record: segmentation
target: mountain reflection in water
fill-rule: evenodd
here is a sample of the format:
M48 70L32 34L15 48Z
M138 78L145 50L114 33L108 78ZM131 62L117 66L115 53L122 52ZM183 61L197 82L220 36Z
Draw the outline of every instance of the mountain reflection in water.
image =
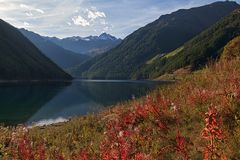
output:
M133 96L138 97L142 96L159 85L166 84L163 82L141 81L74 81L70 84L43 84L21 85L0 85L0 123L9 124L13 125L23 123L30 124L41 121L47 123L48 120L52 122L55 120L64 120L71 117L79 116L98 112L107 106L115 104L123 101L130 100Z

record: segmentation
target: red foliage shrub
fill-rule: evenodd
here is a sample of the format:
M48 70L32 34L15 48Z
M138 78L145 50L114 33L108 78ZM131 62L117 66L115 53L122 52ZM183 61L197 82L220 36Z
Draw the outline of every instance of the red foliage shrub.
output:
M37 152L38 158L36 159L41 160L45 160L46 158L45 153L46 155L45 150L45 145L43 142L41 145L37 146Z
M178 154L182 157L183 157L184 160L188 160L189 158L187 152L188 152L187 148L187 144L186 140L181 134L179 130L177 130L176 141L176 150Z
M223 155L222 151L218 148L217 144L223 140L224 139L223 132L221 129L221 126L222 122L217 110L216 107L209 107L208 112L205 113L205 127L202 132L202 137L208 140L209 142L209 143L205 148L204 153L203 151L204 159L206 160L210 159L211 160L216 159L220 159L221 155L222 157Z
M27 137L27 135L24 135L24 136L20 141L18 145L19 149L18 147L18 153L20 154L18 154L20 159L23 160L32 160L33 158L33 153L32 148Z

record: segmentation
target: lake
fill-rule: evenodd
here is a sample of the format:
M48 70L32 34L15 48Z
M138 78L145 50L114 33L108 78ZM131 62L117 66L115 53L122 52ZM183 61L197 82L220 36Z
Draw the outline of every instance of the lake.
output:
M72 117L85 115L91 113L96 113L111 105L128 100L132 99L132 97L138 97L146 95L146 93L152 90L157 86L165 84L165 82L149 81L106 81L76 80L70 83L56 83L40 84L36 83L28 84L0 84L0 123L8 125L24 124L28 125L35 124L48 124L65 120Z

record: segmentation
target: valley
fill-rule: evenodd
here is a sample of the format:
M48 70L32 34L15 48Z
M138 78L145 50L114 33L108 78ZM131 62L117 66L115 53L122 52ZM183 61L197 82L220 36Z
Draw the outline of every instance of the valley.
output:
M240 9L239 1L174 1L118 1L78 1L47 1L35 2L26 0L16 1L0 2L0 14L4 15L0 23L0 160L174 160L188 160L192 159L201 160L236 160L240 159ZM158 16L154 21L153 14Z

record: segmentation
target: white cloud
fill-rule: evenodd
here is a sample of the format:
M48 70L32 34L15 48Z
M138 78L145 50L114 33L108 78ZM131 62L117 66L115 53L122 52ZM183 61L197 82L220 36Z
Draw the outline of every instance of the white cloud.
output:
M20 7L24 9L29 11L33 11L43 14L45 13L43 10L36 8L35 7L24 4L20 4Z
M74 24L78 26L82 26L85 27L90 25L90 21L89 23L86 19L79 15L80 16L73 17L72 20Z
M84 27L89 26L93 27L97 25L100 26L102 26L104 28L108 24L105 19L106 18L106 14L104 12L98 11L96 7L90 7L90 9L79 10L79 8L74 11L73 15L76 15L71 18L73 22L76 26L80 26Z
M0 11L3 12L15 10L18 6L14 3L10 3L2 1L0 1Z
M99 6L94 1L90 3L88 0L43 0L39 1L33 0L0 0L0 17L4 20L16 27L21 28L26 28L31 30L42 35L51 36L57 36L61 38L68 36L80 35L81 36L95 35L101 33L101 31L106 30L106 27L111 25L109 24L110 17L107 18L106 13L104 12L108 10Z
M92 11L87 9L88 16L88 20L89 18L92 22L93 21L98 18L106 18L106 16L104 12L96 11Z
M0 18L19 28L23 27L28 28L40 34L50 36L57 36L61 38L68 36L79 35L81 36L96 35L104 31L122 38L137 29L156 19L161 15L174 11L181 8L187 8L201 5L212 2L217 0L170 0L166 1L156 0L120 0L116 1L98 0L0 0ZM236 1L240 3L240 0Z
M27 22L22 23L25 24L23 25L27 27L31 25Z
M33 14L30 10L30 12L25 12L26 15L30 17L34 15Z

